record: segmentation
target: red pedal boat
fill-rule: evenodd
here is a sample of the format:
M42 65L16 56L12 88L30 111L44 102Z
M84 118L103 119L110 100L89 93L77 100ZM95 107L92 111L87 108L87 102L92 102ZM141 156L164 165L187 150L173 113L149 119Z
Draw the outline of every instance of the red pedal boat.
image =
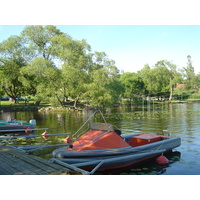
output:
M178 137L172 137L163 135L151 134L121 134L121 131L119 129L115 129L115 126L105 123L90 123L90 130L81 136L76 140L68 147L60 148L53 151L53 157L61 161L74 166L82 169L89 170L95 169L99 171L110 169L120 168L139 163L139 162L154 158L160 155L164 152L169 151L181 145L181 139Z

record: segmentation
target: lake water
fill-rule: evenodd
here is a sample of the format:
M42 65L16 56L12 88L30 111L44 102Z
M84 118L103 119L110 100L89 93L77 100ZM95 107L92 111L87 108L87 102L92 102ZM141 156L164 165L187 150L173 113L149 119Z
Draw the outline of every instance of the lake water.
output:
M200 103L188 103L166 104L164 103L160 105L155 104L150 106L132 107L123 107L108 109L104 112L104 116L107 122L117 126L124 133L140 132L151 133L160 133L164 130L169 130L172 136L180 137L182 142L180 147L174 149L172 153L166 155L170 162L167 166L160 166L155 163L155 160L150 161L141 165L121 170L110 171L102 174L124 174L133 175L137 174L139 175L146 174L178 175L200 175L200 124L199 126L200 118ZM48 133L75 133L84 122L92 115L93 111L78 111L56 112L37 112L22 112L0 113L0 119L5 119L9 117L27 121L31 119L36 119L37 123L37 128L49 128ZM50 138L45 142L41 138L32 140L31 142L46 143L61 141L65 136L58 136L55 138ZM50 158L52 149L49 150L45 149L45 150L37 152L37 155L46 158ZM95 116L94 121L99 122L103 122L99 114ZM37 131L37 134L41 134L44 131ZM25 144L24 140L22 144Z

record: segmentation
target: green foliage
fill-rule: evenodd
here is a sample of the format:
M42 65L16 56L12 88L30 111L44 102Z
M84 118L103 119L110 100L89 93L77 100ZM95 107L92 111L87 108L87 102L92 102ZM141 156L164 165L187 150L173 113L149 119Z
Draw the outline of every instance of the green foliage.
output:
M122 92L123 88L118 78L118 70L115 65L114 61L108 59L107 55L103 52L96 52L90 56L92 56L92 58L93 62L90 67L89 72L90 81L87 85L87 91L85 92L85 96L89 101L92 106L107 107L112 105L117 102L119 97Z
M199 91L195 91L192 95L191 92L188 98L188 99L193 100L199 100L200 98L200 92Z
M119 74L119 69L115 66L115 62L109 58L105 52L91 52L91 46L84 40L75 40L70 36L62 32L54 26L36 26L32 25L25 28L19 36L13 36L0 43L0 74L1 82L0 95L6 95L11 97L16 101L16 96L32 96L37 104L44 100L50 102L54 105L58 105L65 106L68 99L74 100L74 106L76 109L78 101L85 101L89 102L91 106L108 107L119 102L119 97L127 97L130 101L135 100L139 101L146 96L150 96L169 95L170 101L174 95L178 96L191 93L195 88L197 92L200 82L200 75L195 75L192 63L191 56L187 56L188 60L187 67L182 69L182 73L178 71L176 65L169 61L165 60L158 61L151 69L147 63L143 69L136 73L130 72ZM176 88L177 83L185 83L187 88Z
M145 89L144 88L144 81L143 83L142 79L138 73L135 73L127 72L123 74L120 77L120 81L124 88L124 91L123 96L125 97L132 98L136 95L141 95L143 94Z
M183 72L184 76L186 79L185 84L186 82L186 88L189 89L193 89L195 85L196 79L195 70L194 72L194 67L192 66L192 62L191 57L189 54L187 57L188 61L187 66L186 68L183 68Z
M0 43L0 71L1 85L5 93L16 101L16 97L21 95L23 93L24 89L23 85L22 84L18 79L18 78L20 74L20 70L22 67L26 65L26 55L28 51L24 45L22 38L17 36L12 36L7 39L7 40Z
M173 95L173 91L176 86L176 84L180 82L180 84L183 80L180 73L177 70L177 66L172 63L166 60L160 60L162 61L158 61L153 68L151 68L147 65L140 71L139 72L140 76L141 76L145 86L146 91L147 91L149 96L153 95L154 96L158 96L159 94L168 93L170 94L169 99L170 100L172 99Z
M54 41L54 37L55 37L58 35L62 35L63 33L58 29L54 26L46 25L48 26L37 26L31 25L33 26L28 26L23 30L21 34L29 49L32 54L33 58L37 57L41 57L48 60L54 59L53 58L55 54L55 47L56 45Z
M26 95L33 95L36 101L39 102L43 100L47 99L53 95L59 88L59 82L58 84L59 76L59 71L54 65L52 62L47 60L43 58L36 58L36 59L30 62L30 64L22 68L20 72L21 72L21 76L19 78L23 84L26 88Z

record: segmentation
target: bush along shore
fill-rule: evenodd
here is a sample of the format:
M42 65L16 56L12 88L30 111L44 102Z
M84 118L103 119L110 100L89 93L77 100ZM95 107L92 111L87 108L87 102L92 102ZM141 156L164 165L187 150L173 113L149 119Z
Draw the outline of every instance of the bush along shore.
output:
M12 102L6 101L0 101L0 111L3 112L11 112L28 111L63 111L76 110L81 111L87 109L92 109L92 107L88 107L88 104L77 103L77 107L74 107L74 102L72 101L68 103L64 106L59 106L51 105L51 103L41 103L38 105L35 104L34 101L31 101L31 103L25 103L21 101L16 104Z
M7 112L11 112L26 111L36 111L40 109L42 107L38 106L29 106L23 105L25 106L21 105L12 105L8 106L0 106L0 111Z

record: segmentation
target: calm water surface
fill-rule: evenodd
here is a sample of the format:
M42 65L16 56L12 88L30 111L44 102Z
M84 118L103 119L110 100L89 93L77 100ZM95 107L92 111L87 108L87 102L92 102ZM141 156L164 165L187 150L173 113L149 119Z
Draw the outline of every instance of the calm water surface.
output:
M146 107L124 107L112 109L108 109L104 112L104 116L107 122L115 125L122 130L123 133L141 132L152 133L160 133L164 130L169 130L172 136L180 137L182 142L181 146L175 149L170 154L166 155L170 162L167 166L160 166L156 164L154 160L135 167L130 167L126 169L106 172L102 174L127 174L131 175L140 174L138 175L146 174L181 175L200 175L200 124L199 126L200 118L200 104L196 103L190 104L184 103L182 104L171 104L153 105ZM19 120L24 120L28 121L33 118L37 120L37 128L49 128L48 133L75 133L84 122L92 115L92 111L71 111L67 112L24 112L0 113L0 119L5 119L8 117L15 118ZM50 138L46 141L42 141L42 139L34 139L34 142L49 143L62 140L65 136L61 136L54 139ZM37 152L39 156L46 158L45 156L50 157L52 149L49 152L47 149ZM103 122L99 114L92 120L98 122ZM40 134L44 131L37 131L37 134Z

